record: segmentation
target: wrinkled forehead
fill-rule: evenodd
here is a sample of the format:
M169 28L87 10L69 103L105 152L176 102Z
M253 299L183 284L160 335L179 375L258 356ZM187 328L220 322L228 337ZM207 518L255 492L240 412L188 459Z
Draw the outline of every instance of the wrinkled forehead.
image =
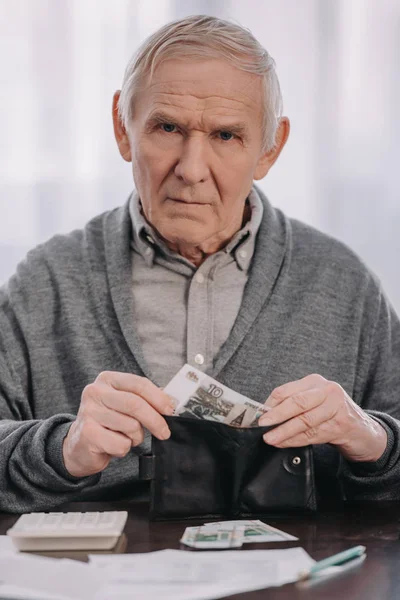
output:
M151 78L148 76L142 83L141 88L137 96L137 101L145 112L149 111L153 106L163 104L172 108L200 111L209 109L233 111L247 114L251 117L259 117L263 111L262 80L260 76L245 72L233 66L229 62L215 59L190 61L174 59L164 61L156 67Z

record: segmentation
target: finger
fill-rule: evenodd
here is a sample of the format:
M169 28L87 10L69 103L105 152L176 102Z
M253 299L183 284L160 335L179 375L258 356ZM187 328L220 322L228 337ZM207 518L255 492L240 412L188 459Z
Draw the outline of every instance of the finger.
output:
M116 390L133 393L143 398L160 413L171 415L174 409L174 405L171 399L167 394L148 379L147 378L128 373L123 373L117 372L107 371L102 373L98 376L97 380L110 386Z
M98 410L93 416L100 425L114 431L122 433L131 439L132 446L137 446L144 442L144 430L140 423L135 419L113 410L108 409L104 407L102 410Z
M289 397L260 417L259 422L259 426L272 425L283 423L309 411L322 404L326 400L327 394L326 387L318 389L309 389L303 392L298 392L290 397Z
M103 386L101 400L102 404L111 410L116 411L122 414L135 419L143 426L148 429L151 433L159 439L164 440L170 438L170 430L165 420L160 413L156 410L145 400L141 397L132 393L117 391L107 386Z
M288 421L268 432L263 437L265 442L276 447L283 447L283 444L297 436L304 433L308 440L314 440L318 429L323 423L331 423L332 440L337 433L337 424L334 420L336 413L334 409L325 402L321 405Z
M309 430L305 432L299 434L288 439L284 442L279 445L280 448L295 447L302 447L310 445L330 443L332 433L328 424L328 422L324 422L317 427L311 431Z
M95 444L94 444L96 453L102 454L106 454L110 456L122 458L128 454L132 446L130 438L119 432L112 431L98 425L98 430L95 437Z
M326 384L327 380L319 375L313 374L302 378L302 379L287 383L274 389L265 402L265 405L272 408L280 404L289 397L295 394L299 394L311 389L319 388Z

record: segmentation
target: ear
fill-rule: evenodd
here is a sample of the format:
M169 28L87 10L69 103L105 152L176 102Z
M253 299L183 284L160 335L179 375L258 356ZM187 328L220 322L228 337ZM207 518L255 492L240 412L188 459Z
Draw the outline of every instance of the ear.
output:
M132 157L130 143L126 130L119 117L118 110L118 103L120 95L120 90L117 90L114 94L113 98L112 111L113 124L114 128L114 132L118 147L121 155L124 160L131 163Z
M253 179L259 180L265 177L274 163L276 162L289 136L290 130L290 123L288 117L282 117L280 119L275 138L275 144L272 149L262 154L257 164Z

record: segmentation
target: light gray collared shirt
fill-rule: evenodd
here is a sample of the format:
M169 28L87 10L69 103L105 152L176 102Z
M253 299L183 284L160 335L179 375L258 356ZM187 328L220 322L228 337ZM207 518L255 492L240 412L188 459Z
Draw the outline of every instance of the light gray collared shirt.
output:
M238 314L254 251L256 236L263 216L263 204L254 187L248 197L251 209L251 218L223 249L208 257L198 268L179 254L170 250L142 215L138 194L134 191L130 203L130 212L133 226L132 255L133 297L135 322L145 360L154 376L154 382L163 387L186 362L205 372L211 371L215 357L227 339Z

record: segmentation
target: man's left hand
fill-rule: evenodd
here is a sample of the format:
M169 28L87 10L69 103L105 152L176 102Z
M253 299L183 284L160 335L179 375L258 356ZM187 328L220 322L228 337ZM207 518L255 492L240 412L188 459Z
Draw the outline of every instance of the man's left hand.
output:
M327 443L334 445L347 460L358 462L377 461L385 451L387 443L387 434L383 427L359 407L348 395L340 385L314 374L297 381L291 382L274 389L265 404L270 407L269 411L259 419L259 425L279 425L264 435L264 441L273 446L281 448L302 446Z

